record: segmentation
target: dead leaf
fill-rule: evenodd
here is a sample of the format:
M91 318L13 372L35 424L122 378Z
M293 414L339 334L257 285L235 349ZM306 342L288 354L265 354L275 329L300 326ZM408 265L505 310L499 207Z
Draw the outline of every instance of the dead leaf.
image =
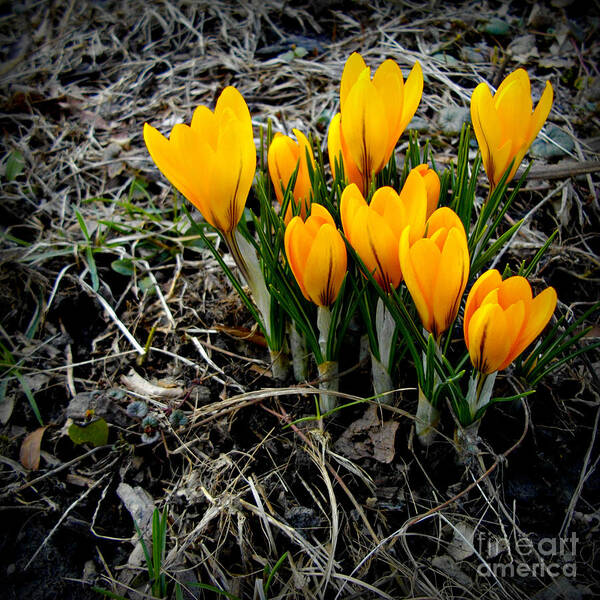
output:
M250 371L257 374L261 376L265 376L269 378L273 378L272 372L271 370L262 366L255 364L251 364L249 368L249 372Z
M475 530L472 525L463 521L461 521L454 524L452 541L448 547L448 554L456 561L461 561L471 556L475 551L473 543L475 532Z
M140 486L133 487L125 483L121 482L118 486L116 491L117 495L121 500L144 536L151 534L151 526L153 514L155 506L152 496ZM137 541L137 535L134 539Z
M380 462L388 464L393 460L395 453L395 436L399 423L392 420L381 422L378 414L376 405L370 405L363 416L349 426L335 443L336 450L350 459L356 459L366 457L371 457Z
M152 496L141 487L139 486L132 487L122 482L118 485L116 493L123 503L142 534L146 544L149 544L152 536L152 520L155 506ZM138 568L144 563L144 551L140 540L137 534L131 540L135 547L129 556L127 565L131 568Z
M265 348L267 347L266 339L263 335L259 333L257 329L250 329L242 327L233 327L221 325L214 325L213 328L218 331L221 331L235 338L248 341Z
M34 471L39 468L41 443L43 435L48 426L44 426L37 429L26 436L21 446L20 453L20 463L26 468Z
M453 558L447 555L443 555L434 557L431 562L432 566L444 573L456 582L468 588L473 586L473 580L463 571L457 566Z
M4 425L8 422L12 414L15 402L14 394L10 394L6 392L7 386L7 380L2 381L4 382L0 382L0 423Z
M121 375L121 381L128 389L145 397L168 399L177 399L185 396L185 390L181 387L173 387L171 382L170 387L165 387L148 382L132 369L131 369L127 375Z

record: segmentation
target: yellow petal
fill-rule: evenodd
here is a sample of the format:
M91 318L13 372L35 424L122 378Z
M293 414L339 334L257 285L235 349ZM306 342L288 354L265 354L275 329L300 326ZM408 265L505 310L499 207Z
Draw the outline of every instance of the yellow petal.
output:
M495 269L491 269L481 275L473 285L468 295L464 312L464 327L465 341L467 342L469 335L469 327L470 321L474 313L480 306L482 302L489 292L498 288L502 282L502 278L499 272Z
M384 163L387 163L402 132L401 125L403 101L404 101L404 83L402 73L397 64L393 60L389 59L382 63L373 76L373 84L378 91L385 107L385 112L388 128L388 135Z
M418 240L413 246L409 248L410 227L407 227L402 234L399 246L399 255L403 278L417 309L424 328L428 331L432 332L434 328L433 315L433 288L439 264L440 256L439 250L431 240L425 239Z
M405 208L401 203L397 193L391 186L384 186L376 190L369 205L370 209L378 213L385 221L397 239L399 239L401 234L407 223Z
M286 228L284 238L284 246L287 259L293 274L304 296L310 300L303 282L305 265L312 246L313 239L305 228L303 220L298 216L292 218Z
M213 168L210 205L215 221L215 226L222 231L231 232L237 225L242 215L253 178L255 166L249 165L245 162L242 134L239 130L239 123L232 118L219 130L219 140Z
M547 81L541 98L532 115L531 120L530 130L526 140L526 146L529 147L540 131L548 116L553 102L553 89L551 83Z
M239 122L240 131L242 136L253 136L251 118L248 107L244 99L238 90L232 86L228 86L223 91L217 100L215 111L215 115L220 121L227 109L231 109Z
M343 110L349 93L361 74L366 68L369 74L370 72L361 55L355 52L354 51L346 61L342 75L340 89L340 104L341 110Z
M557 301L557 295L554 288L549 287L536 296L531 302L528 308L526 318L518 338L512 346L508 357L501 369L505 368L516 358L538 337L549 321L556 307Z
M343 230L346 237L351 244L354 245L355 233L354 235L356 217L361 208L366 208L367 204L362 194L356 184L350 184L343 190L340 202L340 212Z
M367 269L373 276L382 288L388 291L399 284L401 277L401 273L398 252L398 240L393 234L385 221L379 214L365 206L355 214L352 225L354 233L351 243Z
M440 179L436 172L429 168L427 164L422 164L412 169L416 171L423 177L427 193L427 212L426 216L428 219L438 206L440 193Z
M477 141L481 151L484 168L491 182L494 175L494 155L501 142L501 134L499 122L494 106L492 97L487 84L482 83L477 86L472 95L471 100L471 118Z
M513 166L507 180L508 182L519 167L520 161L517 160L512 152L512 144L511 140L506 140L506 142L496 149L493 156L491 170L493 177L488 176L492 185L493 186L497 185L513 160L514 158Z
M433 314L428 297L420 287L416 272L418 266L413 263L410 251L409 243L410 227L407 227L402 234L399 245L399 256L403 279L416 307L422 322L423 326L427 331L431 331L433 327Z
M521 276L512 276L503 281L498 290L498 300L500 305L505 309L506 309L512 304L522 300L527 307L531 303L532 295L531 287L527 279Z
M434 288L431 293L433 300L433 310L435 329L433 333L437 337L442 333L447 330L456 317L469 275L469 259L466 239L458 228L451 228L441 252Z
M232 112L237 122L235 128L239 135L242 158L244 168L243 179L247 179L250 175L253 179L256 168L256 147L254 141L251 117L246 102L240 93L233 86L228 86L223 91L217 100L215 111L215 116L219 122L220 131L230 119Z
M359 171L352 159L342 136L341 127L341 113L337 113L331 121L328 134L328 149L329 159L332 176L337 177L336 167L336 163L342 168L347 182L356 184L360 190L364 191L365 181Z
M269 172L275 191L278 202L282 205L284 192L287 187L289 180L297 165L298 161L298 147L290 138L280 133L276 133L269 148L267 158Z
M410 225L410 244L414 243L424 235L425 229L427 206L427 193L423 179L419 173L415 171L411 171L408 175L403 187L399 195L399 199L405 210L405 221L404 225Z
M438 273L441 256L439 248L430 240L426 238L422 238L411 245L410 252L411 260L414 266L418 283L423 296L426 298L429 308L434 312L433 302L434 296L434 288Z
M300 162L296 183L294 187L294 198L296 203L300 203L301 207L301 215L306 216L307 209L310 205L311 199L312 187L308 165L309 160L314 170L315 163L311 145L309 141L305 135L297 129L292 130L298 141L296 145Z
M505 335L509 344L509 349L506 356L503 361L502 360L495 370L503 370L511 363L515 356L514 350L519 338L519 333L523 329L526 318L526 309L524 301L520 300L509 307L503 312L506 318L507 328Z
M416 61L404 85L404 100L402 108L402 114L400 124L400 134L402 133L413 117L417 109L421 99L423 90L423 76L421 67L419 62Z
M322 205L318 203L313 203L311 206L311 213L309 219L318 221L320 226L325 223L329 224L333 227L336 228L335 222L333 218L327 209Z
M507 355L510 348L510 339L507 335L508 326L505 314L501 307L496 304L488 304L475 311L471 319L467 340L467 345L473 366L482 373L488 374L497 371Z
M347 98L342 112L341 123L341 134L347 146L350 155L361 174L368 179L374 173L378 173L384 166L386 148L382 141L387 139L387 125L385 117L385 109L381 98L377 90L366 76L366 71L353 86Z
M503 142L511 140L511 154L514 154L524 143L527 132L527 126L530 120L532 111L532 104L529 85L525 86L518 80L514 80L513 82L505 87L501 93L497 93L494 98L494 103L500 124Z
M398 286L402 278L402 274L399 261L398 248L399 239L393 232L385 220L372 210L369 210L367 225L366 236L373 250L374 256L377 262L380 284L387 291Z
M444 245L450 230L455 228L462 236L466 242L467 240L465 231L462 222L456 213L448 207L441 207L434 211L427 221L426 226L426 234L428 238L434 239L440 250Z
M337 230L331 224L325 223L319 230L314 240L305 265L304 278L304 283L309 299L319 306L330 306L336 299L346 271L347 261L345 246Z
M335 179L336 175L336 162L341 167L343 167L343 163L341 139L341 113L337 113L330 122L327 139L329 162L332 175Z
M159 169L165 176L176 188L180 192L190 201L194 194L190 186L191 182L187 180L182 170L174 148L167 139L156 129L145 122L143 132L145 142L150 155Z
M171 147L178 162L177 168L180 174L188 184L191 196L185 196L200 210L206 221L215 227L215 221L212 208L211 197L211 182L210 175L214 169L215 154L209 144L204 141L203 137L186 125L177 123L172 129L169 141ZM205 174L199 167L206 169Z
M496 90L495 98L501 96L506 88L511 85L515 82L517 82L522 86L527 89L529 96L530 94L530 82L529 77L527 73L523 68L519 68L507 75Z
M205 106L200 105L196 108L193 114L191 125L192 130L202 135L206 142L210 144L213 150L216 150L218 135L218 121L213 112Z

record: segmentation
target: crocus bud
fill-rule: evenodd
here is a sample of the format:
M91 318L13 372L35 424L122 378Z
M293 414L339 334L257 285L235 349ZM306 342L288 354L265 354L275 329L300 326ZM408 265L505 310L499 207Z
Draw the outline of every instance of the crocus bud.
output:
M284 198L284 193L294 172L298 168L295 184L293 190L293 204L300 207L300 214L304 220L307 214L307 207L310 207L312 189L307 160L307 153L314 169L315 163L312 149L306 136L296 129L292 130L298 141L296 142L291 138L280 133L275 134L268 151L268 163L269 173L274 186L278 202L282 205ZM292 217L294 211L290 203L285 216L285 223L288 224Z
M427 164L421 164L412 169L420 173L424 180L427 192L427 218L429 218L436 209L438 205L440 193L440 178L434 170L429 168Z
M468 279L470 262L466 234L460 218L449 207L443 207L436 210L427 221L425 237L410 245L410 227L405 229L400 240L399 253L401 267L405 283L413 299L424 328L433 334L436 339L447 330L456 317Z
M175 124L168 139L148 123L144 123L144 139L150 155L158 167L171 183L193 204L198 208L207 222L224 233L232 233L241 218L256 169L256 154L250 114L242 95L234 87L226 87L218 98L214 113L205 106L199 106L194 112L191 125Z
M326 208L316 203L312 203L310 216L304 221L298 216L293 217L285 230L284 243L287 259L296 280L305 298L322 307L329 307L334 303L339 293L347 268L346 246L336 227L333 219Z
M548 80L536 109L533 109L529 76L525 70L518 69L505 77L493 97L486 83L478 84L471 97L471 118L476 137L481 151L483 164L492 189L496 186L514 159L512 167L508 176L508 180L513 178L524 156L542 127L548 116L553 100L553 88Z
M484 374L488 374L504 369L528 347L544 328L550 319L555 309L557 301L556 291L550 286L533 298L530 283L524 277L518 276L510 277L503 281L499 272L493 268L480 276L471 289L466 302L464 318L464 335L472 363L476 370Z

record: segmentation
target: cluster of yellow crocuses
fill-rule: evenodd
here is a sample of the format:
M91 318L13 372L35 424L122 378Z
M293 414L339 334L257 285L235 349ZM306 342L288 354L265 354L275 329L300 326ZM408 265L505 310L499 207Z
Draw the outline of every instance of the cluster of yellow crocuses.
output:
M378 175L390 161L399 139L418 108L424 88L421 65L416 62L405 82L397 63L387 59L372 73L359 53L348 58L341 78L339 112L331 120L327 141L332 181L343 182L338 200L327 208L318 199L313 184L317 165L311 143L301 131L294 129L295 139L276 132L267 151L268 170L277 200L287 211L279 216L284 234L285 257L302 296L325 311L334 305L349 271L348 246L360 261L364 276L369 275L385 294L394 294L404 281L423 327L438 345L457 317L470 276L469 225L447 206L440 207L440 178L426 163L411 169L399 190L387 185L378 187ZM168 139L149 124L144 124L144 138L152 159L174 186L199 209L207 222L220 231L231 247L236 247L235 236L256 171L256 150L250 113L239 91L228 86L219 96L214 112L202 105L195 110L190 126L181 124L174 126ZM483 377L505 368L537 338L552 316L558 298L551 287L534 297L527 279L518 275L504 280L498 271L490 270L482 274L471 287L464 310L464 339L475 371ZM493 191L509 169L506 179L510 181L547 117L552 103L552 88L549 81L534 111L528 74L520 68L506 78L493 96L485 82L475 88L471 101L472 124L481 152L483 165ZM337 358L323 355L321 361ZM242 275L249 277L242 263ZM241 263L251 258L239 256Z

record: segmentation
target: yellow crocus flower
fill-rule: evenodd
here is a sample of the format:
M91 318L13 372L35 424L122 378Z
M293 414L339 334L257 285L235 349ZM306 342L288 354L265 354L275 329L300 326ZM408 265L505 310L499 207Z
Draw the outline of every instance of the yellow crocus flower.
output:
M254 143L251 119L247 105L240 93L231 86L224 89L217 101L214 112L205 106L199 106L194 112L191 125L175 124L168 139L148 123L144 123L144 139L150 155L158 167L167 178L202 214L207 222L227 235L233 231L241 218L256 169L256 148Z
M292 218L285 231L284 242L286 257L296 280L305 298L322 307L329 307L334 303L339 293L347 268L347 256L345 244L335 225L334 221L327 209L318 203L312 203L310 216L304 222L299 215Z
M525 154L538 134L547 118L553 101L553 88L547 80L544 91L534 111L529 76L525 70L520 68L508 75L502 82L493 97L486 83L478 84L471 97L471 117L474 130L482 155L483 164L492 188L496 187L513 160L514 162L509 174L508 181L513 178Z
M399 195L392 187L382 187L375 191L370 204L367 204L359 188L354 184L348 185L343 191L340 204L341 219L345 236L380 286L387 291L398 286L402 278L398 252L399 240L405 228L410 225L409 241L413 243L422 237L425 231L427 203L427 193L424 179L418 172L413 170L409 174Z
M307 153L314 169L315 163L311 146L306 136L297 129L292 130L298 141L296 142L288 136L279 133L275 134L268 151L268 163L269 173L274 186L278 202L282 205L284 198L284 192L294 171L298 168L296 180L293 190L293 201L296 206L300 205L300 213L303 219L307 217L307 210L310 206L312 190L307 159ZM290 203L285 216L285 223L288 224L294 214Z
M414 170L418 171L424 179L427 192L427 211L426 215L428 219L437 208L439 201L441 183L439 177L435 171L429 168L427 164L421 164L414 168Z
M463 224L457 214L448 207L442 207L433 212L426 224L426 236L410 245L410 228L404 229L399 246L399 258L405 283L413 299L424 328L433 334L436 339L447 330L456 317L468 279L470 263L467 239Z
M340 90L340 117L333 118L328 138L330 163L333 169L336 159L341 152L347 179L358 186L366 196L373 175L379 173L388 162L400 136L414 115L421 99L423 87L423 77L420 65L416 62L405 83L399 66L391 59L386 60L380 65L371 80L370 70L359 53L353 53L346 62L342 76Z
M488 374L504 369L528 347L544 328L550 319L555 309L557 301L556 291L550 286L534 297L529 283L524 277L516 276L510 277L503 281L499 272L493 268L481 275L471 289L466 302L464 320L464 336L473 366L481 373Z

